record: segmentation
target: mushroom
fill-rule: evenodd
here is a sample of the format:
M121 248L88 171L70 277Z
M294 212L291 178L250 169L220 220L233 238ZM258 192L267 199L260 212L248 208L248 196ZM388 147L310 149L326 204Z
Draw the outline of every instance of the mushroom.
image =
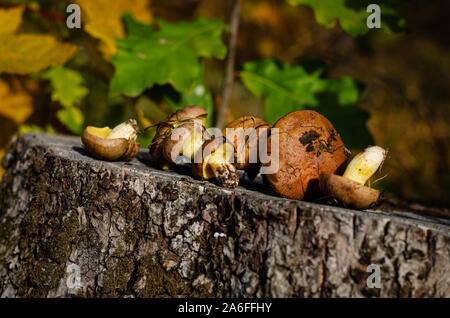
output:
M136 138L139 131L138 125L134 119L130 119L125 122L120 124L112 129L108 127L101 128L90 126L86 127L81 137L82 142L89 152L94 156L99 159L111 161L128 161L134 158L139 151L140 147L139 143L136 143Z
M387 154L386 150L378 146L372 146L367 148L362 152L358 154L351 160L342 176L330 173L321 173L319 181L321 190L326 194L340 201L344 206L359 209L365 209L375 204L378 200L381 192L365 185L368 179L378 170L385 159Z
M275 173L264 175L265 178L280 195L293 199L314 199L320 195L318 180L321 173L334 173L344 168L347 151L339 135L330 122L322 115L312 110L300 110L289 113L278 120L273 127L271 135L268 139L268 143L278 143L268 148L278 150L277 156L271 156L278 158L278 169ZM274 138L274 134L278 135L278 141Z
M198 125L195 125L195 120L201 120L201 128L203 132L206 121L207 113L201 106L189 106L181 109L170 115L166 121L158 124L158 127L156 133L150 146L150 153L154 162L162 169L169 169L171 165L176 164L176 158L172 154L180 154L183 153L191 157L192 159L196 151L200 148L203 141L200 134ZM175 135L178 139L172 138L173 134L177 127L181 127L184 129L178 129ZM187 138L186 132L194 132L191 138ZM190 141L191 146L184 145L185 141ZM176 146L180 151L176 153L173 150Z
M223 130L223 134L234 146L235 151L233 164L237 169L246 171L246 172L250 179L254 179L260 170L261 162L259 159L259 138L262 131L271 128L270 124L261 118L250 116L245 116L237 119L232 122Z
M216 178L220 185L227 188L236 188L239 182L239 177L236 169L231 162L233 160L235 151L233 145L223 136L221 137L215 138L205 141L202 146L195 155L195 160L192 166L193 174L199 178L206 179Z
M201 125L191 122L187 122L179 125L171 132L170 138L166 138L162 149L165 160L171 164L178 164L181 160L179 159L181 155L187 158L192 162L194 158L196 152L202 147L203 141L203 135L205 128L205 126L201 124Z

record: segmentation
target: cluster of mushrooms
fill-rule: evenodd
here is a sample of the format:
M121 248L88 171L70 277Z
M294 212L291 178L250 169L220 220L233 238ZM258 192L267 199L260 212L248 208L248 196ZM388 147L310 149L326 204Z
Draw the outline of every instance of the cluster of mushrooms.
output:
M365 209L376 204L380 195L379 191L365 185L371 176L379 170L388 152L379 146L371 146L348 161L349 152L346 148L338 133L328 119L315 111L305 110L294 111L280 118L273 126L259 117L247 116L238 118L227 126L220 137L211 137L205 126L207 113L201 106L189 106L175 112L164 122L158 123L153 141L149 148L153 161L158 168L166 170L183 163L182 157L192 163L192 171L194 176L201 179L215 179L220 186L234 189L239 183L238 170L244 170L249 178L253 179L259 172L261 168L271 164L258 157L250 159L250 154L260 155L260 138L265 132L267 149L277 149L278 169L272 173L262 175L266 183L270 184L277 193L286 198L302 200L315 200L325 196L333 198L345 206L360 209ZM82 135L82 142L91 154L100 160L117 161L127 161L133 159L139 151L139 145L136 141L139 131L136 121L131 119L112 129L108 127L100 128L87 126ZM227 135L227 128L241 128L237 132L252 131L243 140L239 134ZM270 146L276 142L276 148Z

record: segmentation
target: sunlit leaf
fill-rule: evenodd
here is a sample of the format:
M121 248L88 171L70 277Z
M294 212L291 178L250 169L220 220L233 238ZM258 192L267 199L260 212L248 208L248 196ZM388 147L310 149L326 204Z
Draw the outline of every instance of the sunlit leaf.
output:
M151 23L152 19L151 13L149 9L147 0L124 0L120 1L116 0L78 0L76 1L83 10L84 26L85 30L92 36L101 41L100 48L106 59L108 59L116 53L117 49L115 39L124 37L125 33L123 24L121 20L124 12L131 12L136 19L143 23Z
M18 74L27 74L40 71L46 68L63 64L77 52L77 46L71 44L58 42L53 36L37 34L14 34L22 20L21 15L22 11L18 9L0 9L0 73L4 72Z
M252 93L261 98L265 99L265 119L273 123L280 118L291 111L303 109L314 109L328 118L339 132L345 143L351 148L362 148L374 141L367 129L366 124L368 113L356 107L356 103L359 97L358 87L353 79L346 77L331 79L321 79L322 69L317 69L308 73L301 65L295 65L281 64L271 60L262 61L246 63L240 76L244 84Z
M59 110L57 113L57 116L60 121L73 133L79 135L81 135L83 129L84 117L84 116L80 109L75 107L70 107Z
M24 90L14 90L13 92L7 82L0 80L0 115L12 119L16 124L20 124L26 121L33 112L33 108L32 99L30 95Z
M12 34L16 32L22 21L22 19L23 7L15 7L17 8L5 9L0 9L0 36L7 34Z
M370 30L367 25L366 21L370 14L366 11L369 4L374 3L378 3L368 0L359 1L355 0L287 0L287 2L293 5L298 5L300 4L309 6L314 10L316 21L324 27L333 28L338 20L344 30L353 36L357 36L366 33ZM381 3L381 28L389 32L395 31L401 28L405 21L399 17L394 9Z
M43 73L41 77L50 81L52 90L51 96L53 101L58 101L63 107L79 106L84 97L89 93L88 89L84 85L84 81L82 76L76 71L66 68L62 66L58 66L47 71Z
M159 19L160 31L155 31L152 27L137 23L130 15L125 15L128 32L128 37L117 41L120 50L111 60L116 68L116 72L111 83L111 93L121 93L134 97L139 95L146 89L156 84L170 84L178 91L189 94L193 92L197 80L201 71L202 62L198 59L202 57L213 58L224 58L226 54L226 47L222 41L221 36L226 27L220 19L211 20L199 17L196 21L188 22L170 23Z

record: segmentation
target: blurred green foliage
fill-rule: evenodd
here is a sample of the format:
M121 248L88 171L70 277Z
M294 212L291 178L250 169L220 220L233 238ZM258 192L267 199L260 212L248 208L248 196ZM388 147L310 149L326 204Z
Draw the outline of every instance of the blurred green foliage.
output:
M67 68L63 66L58 66L44 72L40 77L50 81L51 95L52 100L59 103L65 107L80 106L84 97L89 93L88 88L84 86L84 82L83 78L79 72Z
M57 116L61 123L62 123L73 133L77 135L81 135L83 130L84 116L82 112L79 108L71 106L57 111Z
M366 21L370 13L367 12L367 7L373 3L379 5L381 9L381 25L382 29L388 32L394 32L400 30L404 24L404 19L400 18L394 9L380 1L375 2L371 0L286 0L292 5L298 5L300 4L310 6L314 11L317 22L328 28L334 27L338 21L342 28L347 32L353 36L358 36L366 33L370 30L367 26Z
M265 109L264 116L267 121L273 123L287 113L295 110L306 109L313 109L326 116L340 133L348 148L360 149L373 142L372 135L367 131L366 122L369 118L369 114L355 106L359 96L359 92L356 82L348 77L329 79L322 79L323 68L318 68L308 71L301 65L288 65L269 59L260 61L246 63L239 74L245 86L255 95L265 99Z

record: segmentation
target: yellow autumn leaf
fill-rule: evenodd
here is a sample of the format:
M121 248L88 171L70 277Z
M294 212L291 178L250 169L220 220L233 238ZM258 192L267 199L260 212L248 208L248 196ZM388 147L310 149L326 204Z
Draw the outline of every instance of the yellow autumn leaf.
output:
M6 10L0 10L0 36L6 34L10 34L15 33L19 26L20 26L22 19L22 15L24 8L22 7L16 7L18 8L14 8Z
M20 124L26 121L33 111L32 98L29 94L22 90L16 90L12 91L10 87L6 81L0 79L0 115L12 119L16 124Z
M16 34L15 32L22 21L22 9L12 8L14 9L0 9L0 39L0 73L4 72L18 74L27 74L40 71L47 68L63 64L77 52L77 46L71 44L58 42L55 37L49 35L37 34Z
M107 61L116 53L117 49L115 39L124 37L125 33L124 26L122 22L122 17L125 12L131 12L136 20L142 23L152 23L152 16L148 7L150 2L146 0L77 0L77 2L83 10L83 18L85 31L89 33L91 36L100 40L100 49Z
M54 37L47 35L23 34L18 35L8 35L0 36L0 72L19 74L27 74L37 72L47 68L57 66L63 64L76 53L77 47L71 44L65 43L59 43Z

